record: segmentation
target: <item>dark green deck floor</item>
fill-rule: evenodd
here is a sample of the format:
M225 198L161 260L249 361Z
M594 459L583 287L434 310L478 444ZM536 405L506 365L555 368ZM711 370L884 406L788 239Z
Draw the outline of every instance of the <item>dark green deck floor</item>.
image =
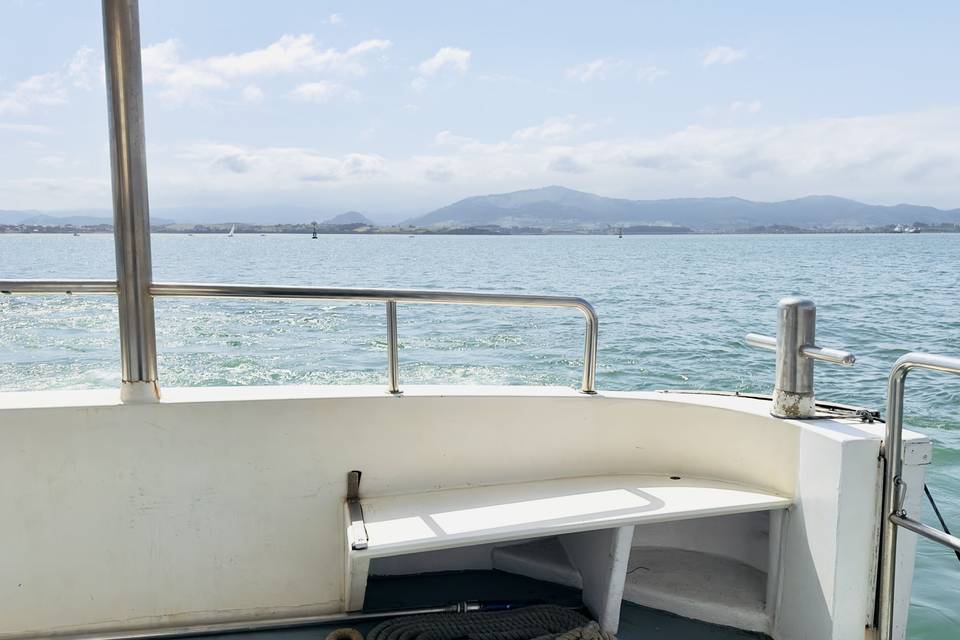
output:
M366 601L366 610L372 611L443 605L463 600L517 600L575 606L581 604L579 591L561 586L499 571L465 571L407 576L373 577L369 580ZM617 635L620 640L765 640L767 636L706 624L625 602L622 607L620 627ZM323 640L330 631L343 625L335 625L276 631L204 636L208 640L212 638L225 640ZM352 625L365 634L379 621Z

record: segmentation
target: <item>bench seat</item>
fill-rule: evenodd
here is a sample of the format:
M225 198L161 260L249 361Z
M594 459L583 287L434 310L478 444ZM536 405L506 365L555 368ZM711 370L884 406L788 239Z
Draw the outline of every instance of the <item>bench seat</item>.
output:
M347 573L345 600L347 611L361 608L370 559L376 558L559 535L568 542L567 549L584 577L585 600L589 582L600 585L608 597L598 598L605 603L615 595L618 608L625 575L614 576L621 571L625 574L634 525L713 516L784 509L792 505L792 498L746 486L715 480L648 475L608 475L464 488L403 495L360 498L363 522L352 521L347 508ZM354 543L365 535L365 545ZM586 574L597 573L593 580Z

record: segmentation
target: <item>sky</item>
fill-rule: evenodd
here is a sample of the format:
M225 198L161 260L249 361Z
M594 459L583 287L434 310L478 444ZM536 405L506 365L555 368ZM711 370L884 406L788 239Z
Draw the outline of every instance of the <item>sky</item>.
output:
M465 197L557 184L607 196L640 199L718 195L771 201L826 193L878 204L910 203L960 208L960 4L952 0L923 2L690 2L510 0L224 2L217 0L140 0L151 208L305 206L327 214L356 209L384 221L423 213ZM0 209L110 209L110 185L100 3L89 0L0 0Z

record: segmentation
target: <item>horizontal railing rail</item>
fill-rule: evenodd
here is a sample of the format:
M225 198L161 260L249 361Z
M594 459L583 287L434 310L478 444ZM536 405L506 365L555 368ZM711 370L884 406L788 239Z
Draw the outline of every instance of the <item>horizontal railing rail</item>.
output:
M897 542L897 528L901 527L956 551L960 551L960 539L936 529L908 516L904 506L907 487L902 478L902 451L903 409L907 374L915 368L960 375L960 358L915 352L900 357L894 365L888 378L886 428L882 451L885 466L883 487L879 579L879 594L877 606L877 622L880 640L893 640L893 616L895 589Z
M392 393L399 393L399 369L396 308L398 303L411 304L445 304L524 307L575 308L585 317L584 360L580 391L584 393L594 393L599 324L596 311L588 301L580 297L452 291L364 288L341 288L275 285L223 284L155 282L148 289L153 297L218 297L272 299L324 300L385 303L387 312L388 390ZM117 282L108 280L1 280L0 293L24 295L79 294L117 294Z
M108 280L0 280L0 294L54 295L59 294L116 294L118 290L118 285L116 281Z

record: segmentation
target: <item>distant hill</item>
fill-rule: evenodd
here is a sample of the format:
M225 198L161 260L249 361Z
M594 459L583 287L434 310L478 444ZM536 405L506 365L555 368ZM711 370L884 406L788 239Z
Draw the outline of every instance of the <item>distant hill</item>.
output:
M349 211L335 216L324 221L324 224L336 225L353 224L374 225L374 223L366 216L356 211Z
M913 222L960 222L960 209L948 210L905 204L890 206L870 205L834 196L814 196L778 202L757 202L734 197L714 198L685 198L658 200L634 200L610 198L557 186L468 198L404 222L415 226L462 226L475 225L536 226L557 229L623 225L681 225L704 230L735 229L768 225L790 225L809 228L853 228Z
M100 210L66 210L46 213L34 210L0 210L0 224L9 225L57 226L64 225L82 226L109 225L113 224L112 212ZM151 216L151 225L161 225L172 224L172 220Z

